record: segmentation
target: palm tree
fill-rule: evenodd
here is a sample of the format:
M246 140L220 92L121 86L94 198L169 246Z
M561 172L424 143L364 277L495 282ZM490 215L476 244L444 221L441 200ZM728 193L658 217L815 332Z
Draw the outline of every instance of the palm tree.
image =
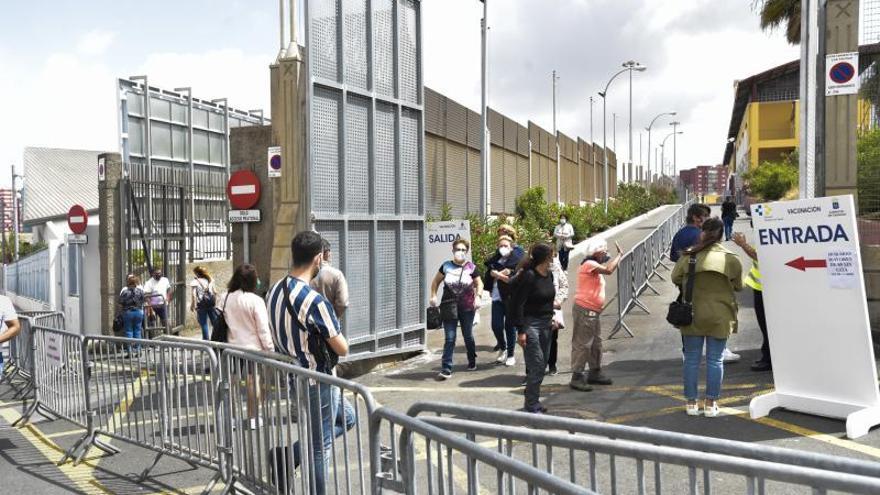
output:
M790 44L795 45L799 44L801 40L801 0L754 0L753 7L759 10L760 14L760 24L762 29L769 30L784 26L787 40Z

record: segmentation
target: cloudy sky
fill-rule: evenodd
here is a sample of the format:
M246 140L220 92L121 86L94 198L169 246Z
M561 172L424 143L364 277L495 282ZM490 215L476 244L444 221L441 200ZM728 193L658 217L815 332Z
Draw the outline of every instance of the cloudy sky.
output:
M551 70L558 71L558 128L565 133L590 138L589 102L625 60L635 59L649 68L634 77L634 151L638 162L639 132L655 114L676 109L684 134L679 137L678 168L720 163L729 120L734 81L798 57L797 49L786 44L781 33L761 33L748 0L490 0L490 105L524 124L530 119L550 130L552 121ZM151 83L165 87L192 86L196 97L207 98L229 97L231 106L246 109L269 108L268 66L277 54L277 2L273 0L202 0L137 2L128 0L87 0L80 2L42 0L38 2L3 2L0 28L0 101L7 117L0 119L0 184L9 184L9 164L21 162L23 146L45 146L116 151L118 147L114 78L148 73ZM425 84L472 108L479 108L479 54L481 5L478 0L423 0ZM617 148L622 159L627 156L627 78L620 77L611 88L608 101L609 146L613 142L611 114L617 112ZM601 142L601 100L595 98L594 139ZM672 129L664 118L655 127L654 144ZM647 156L647 136L642 152Z

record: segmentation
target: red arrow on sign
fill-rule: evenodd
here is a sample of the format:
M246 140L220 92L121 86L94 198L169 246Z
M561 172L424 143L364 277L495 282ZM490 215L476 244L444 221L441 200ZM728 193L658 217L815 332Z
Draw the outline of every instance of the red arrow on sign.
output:
M797 269L801 271L805 271L809 268L827 268L827 261L822 259L808 260L803 257L800 257L785 264L788 266Z

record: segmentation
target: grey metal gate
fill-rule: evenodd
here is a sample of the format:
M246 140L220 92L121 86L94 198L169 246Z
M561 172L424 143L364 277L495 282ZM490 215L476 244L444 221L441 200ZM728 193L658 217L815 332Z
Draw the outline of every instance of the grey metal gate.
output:
M417 0L307 0L306 7L307 66L309 79L308 184L307 206L316 229L330 241L350 285L350 306L343 321L345 335L350 341L352 359L424 348L425 342L424 301L424 141L420 6Z
M136 275L145 283L154 268L161 269L171 283L171 299L165 302L167 310L167 321L163 322L158 318L148 318L146 323L147 337L160 333L178 333L186 321L186 279L187 241L185 224L186 196L185 187L128 180L122 180L120 190L125 205L122 226L122 248L125 258L126 273ZM149 210L151 217L143 216Z

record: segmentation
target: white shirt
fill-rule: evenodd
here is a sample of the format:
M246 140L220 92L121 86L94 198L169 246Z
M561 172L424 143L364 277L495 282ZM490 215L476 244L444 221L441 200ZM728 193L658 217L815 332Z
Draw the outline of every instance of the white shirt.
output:
M6 321L9 321L18 319L17 313L10 298L9 297L0 295L0 334L5 333L7 329Z
M563 224L557 224L554 230L554 237L556 238L557 250L565 247L566 242L571 241L574 236L574 229L570 223Z
M143 289L151 305L159 305L167 303L166 298L171 285L167 277L162 277L157 281L155 278L151 277L144 285Z

